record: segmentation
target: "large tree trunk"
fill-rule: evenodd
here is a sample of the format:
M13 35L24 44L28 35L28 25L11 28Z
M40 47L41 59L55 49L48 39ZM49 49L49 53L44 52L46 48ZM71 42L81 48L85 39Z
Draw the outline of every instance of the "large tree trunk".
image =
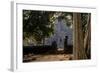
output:
M88 14L87 25L87 27L84 39L84 47L86 54L87 58L90 59L91 57L91 48L90 50L91 46L91 22L90 24L91 20L91 18L90 20L91 16L92 15Z
M81 19L81 14L79 13L73 13L73 27L74 33L73 31L74 36L73 34L73 41L74 39L73 43L74 42L73 46L73 50L74 58L75 60L82 59L86 59L87 58L85 52L84 45L84 41L82 28Z

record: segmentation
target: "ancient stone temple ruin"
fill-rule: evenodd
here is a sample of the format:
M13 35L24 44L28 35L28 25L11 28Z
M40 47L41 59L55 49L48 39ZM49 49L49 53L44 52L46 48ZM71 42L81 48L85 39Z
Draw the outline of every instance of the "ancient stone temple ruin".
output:
M57 48L64 48L64 42L67 41L67 44L65 45L72 45L73 44L72 41L73 36L72 38L73 31L72 33L72 28L69 27L65 24L67 24L65 20L65 19L60 20L60 22L57 18L55 21L54 32L55 33L48 38L45 38L45 45L52 45L52 41L53 43L55 41L57 44ZM66 36L68 38L66 41Z

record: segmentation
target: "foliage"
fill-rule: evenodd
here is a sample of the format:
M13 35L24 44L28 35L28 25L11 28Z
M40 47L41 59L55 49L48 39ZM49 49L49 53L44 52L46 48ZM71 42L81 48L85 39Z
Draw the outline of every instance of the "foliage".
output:
M60 16L58 18L59 22L61 19L65 19L66 21L66 26L70 27L71 26L73 22L72 23L73 19L72 20L73 16L73 13L71 12L61 12Z
M81 17L82 25L83 34L85 34L87 30L88 20L88 18L89 14L87 13L81 13Z
M50 18L52 18L52 17L54 13L55 12L51 12L39 11L25 10L23 10L23 37L25 40L25 37L33 36L36 41L39 42L43 39L43 38L48 37L53 33L53 21L52 23L53 19L51 21Z

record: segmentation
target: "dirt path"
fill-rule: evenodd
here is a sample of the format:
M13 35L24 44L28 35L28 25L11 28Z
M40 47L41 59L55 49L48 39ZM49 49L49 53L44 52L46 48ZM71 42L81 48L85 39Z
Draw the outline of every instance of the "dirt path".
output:
M36 61L34 62L43 61L58 61L71 60L72 58L72 54L63 54L51 55L52 54L48 55L35 55L29 54L28 56L24 57L23 62L32 62Z

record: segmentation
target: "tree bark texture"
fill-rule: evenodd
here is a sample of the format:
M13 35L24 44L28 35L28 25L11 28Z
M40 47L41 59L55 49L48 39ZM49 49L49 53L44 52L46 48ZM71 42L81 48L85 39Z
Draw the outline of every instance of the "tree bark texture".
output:
M74 58L75 60L82 59L87 59L87 58L84 47L84 40L82 28L81 18L81 14L79 13L73 13L73 31L74 29L73 34L73 41L74 39L73 43L74 41L73 46L73 50Z

